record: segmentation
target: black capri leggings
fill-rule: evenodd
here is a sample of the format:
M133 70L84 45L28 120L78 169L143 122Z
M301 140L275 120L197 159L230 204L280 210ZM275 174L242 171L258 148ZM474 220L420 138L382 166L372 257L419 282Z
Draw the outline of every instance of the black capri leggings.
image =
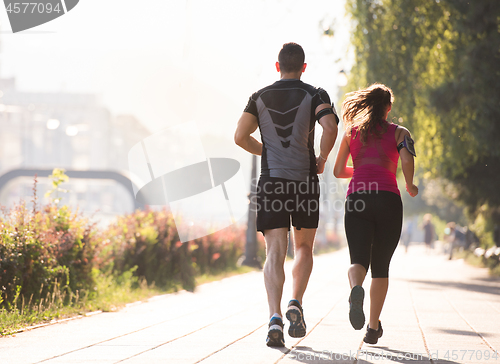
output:
M386 191L362 191L350 194L346 199L345 208L345 228L351 259L351 264L361 264L367 271L371 263L372 278L387 278L391 259L400 239L402 224L402 201L398 194Z

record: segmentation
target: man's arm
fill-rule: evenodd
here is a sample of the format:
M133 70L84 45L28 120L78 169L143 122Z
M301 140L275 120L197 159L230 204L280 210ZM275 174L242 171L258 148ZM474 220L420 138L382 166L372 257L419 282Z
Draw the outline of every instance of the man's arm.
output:
M328 156L334 145L338 132L336 115L330 113L322 117L318 120L323 129L320 144L320 154L317 158L317 173L319 174L323 173L326 161L328 158ZM331 107L331 104L325 103L318 106L315 111L315 114L324 109Z
M258 142L251 134L257 129L258 125L257 118L252 114L244 111L238 122L237 128L234 136L234 140L236 144L252 154L258 155L262 155L262 143Z

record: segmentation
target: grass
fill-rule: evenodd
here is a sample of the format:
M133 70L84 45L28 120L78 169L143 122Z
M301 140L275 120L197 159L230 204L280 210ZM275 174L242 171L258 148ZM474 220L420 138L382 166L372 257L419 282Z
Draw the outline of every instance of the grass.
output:
M500 263L493 267L486 265L483 257L477 256L470 250L464 250L460 251L454 252L454 259L462 259L470 265L477 267L484 268L489 268L489 274L493 277L500 277Z
M16 332L25 327L38 324L49 322L53 320L60 319L80 314L85 307L88 300L88 294L85 293L81 296L77 290L76 294L69 293L65 290L61 290L57 284L52 292L47 293L46 297L41 299L40 302L33 303L31 297L27 302L24 296L17 297L10 309L4 308L0 309L0 331L1 335L9 335Z
M4 336L14 334L34 325L39 325L86 314L97 311L112 312L130 302L141 301L156 295L176 291L175 287L168 291L160 290L153 285L149 286L144 282L137 282L137 278L132 276L132 272L130 271L117 278L102 276L96 278L96 290L90 293L86 292L78 292L72 293L62 289L58 286L36 305L28 301L27 303L23 296L20 302L15 302L10 309L0 308L0 335Z
M182 289L180 285L160 290L154 284L148 285L144 280L140 280L133 275L133 269L117 277L102 275L97 276L95 291L91 293L83 292L78 292L73 293L63 289L58 285L44 298L39 303L35 304L21 296L20 300L16 300L10 309L0 308L0 336L13 335L30 327L70 318L76 317L97 311L110 312L115 311L129 303L146 300L154 296L178 291ZM213 275L201 275L196 278L196 284L198 285L257 270L250 267L242 266L235 269Z
M148 284L134 275L134 268L117 277L100 273L96 270L94 274L96 284L92 292L80 291L72 292L67 288L61 288L59 284L38 303L34 303L22 296L15 300L9 309L5 308L0 309L0 336L13 335L32 326L40 325L69 318L73 318L97 311L112 312L117 310L129 303L146 300L154 296L175 292L182 289L181 285L173 286L168 289L159 289L153 284ZM196 277L196 286L226 278L259 270L251 267L241 266L216 274L204 274ZM329 248L314 253L324 253L336 250L336 248Z

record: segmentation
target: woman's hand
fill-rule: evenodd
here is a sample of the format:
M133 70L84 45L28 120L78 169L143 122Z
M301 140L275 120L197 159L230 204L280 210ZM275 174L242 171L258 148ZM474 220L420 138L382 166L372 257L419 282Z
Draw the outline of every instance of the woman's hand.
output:
M413 184L409 186L410 185L406 184L406 189L408 193L409 193L411 197L415 197L418 193L418 188L417 186Z

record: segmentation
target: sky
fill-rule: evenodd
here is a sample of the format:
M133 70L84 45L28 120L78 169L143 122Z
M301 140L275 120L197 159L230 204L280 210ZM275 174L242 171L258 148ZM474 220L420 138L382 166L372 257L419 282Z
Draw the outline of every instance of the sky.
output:
M42 92L66 91L98 94L100 102L114 114L133 114L153 133L184 122L195 121L203 138L208 157L216 157L234 153L243 158L244 152L236 149L232 141L236 124L251 94L280 78L274 67L279 50L284 43L292 41L301 44L305 51L308 65L302 81L327 89L338 110L337 78L340 69L349 69L352 62L352 54L349 50L349 22L344 17L345 0L182 0L81 0L73 10L50 22L23 32L13 34L5 11L0 11L0 76L15 77L19 90ZM335 32L333 37L323 36L323 29L331 25Z
M276 80L279 76L273 66L282 43L295 41L304 47L309 66L302 80L335 92L336 73L347 63L345 44L349 36L347 27L338 27L334 39L323 36L321 26L343 23L344 1L260 0L253 1L231 0L186 0L182 1L148 0L82 0L74 9L58 19L27 31L12 34L5 10L0 12L0 74L4 77L16 77L18 87L24 91L59 91L96 93L113 113L133 113L153 132L184 118L205 119L206 114L219 115L221 124L233 124L243 109L250 94Z
M244 180L250 182L251 155L235 145L233 139L235 128L251 94L279 79L275 66L279 50L285 42L296 42L302 45L306 54L307 68L301 79L305 82L325 89L339 110L338 77L340 69L349 70L353 62L353 52L349 45L350 35L350 22L345 17L345 0L97 0L81 0L76 7L66 14L46 24L18 33L12 33L5 6L0 4L0 77L15 77L18 90L29 92L60 92L96 94L102 105L111 111L112 115L131 114L144 124L152 134L188 122L194 122L197 126L206 158L229 157L239 161ZM325 36L323 31L330 26L334 31L334 37ZM318 125L316 144L318 150L321 129ZM260 139L258 132L253 135Z

